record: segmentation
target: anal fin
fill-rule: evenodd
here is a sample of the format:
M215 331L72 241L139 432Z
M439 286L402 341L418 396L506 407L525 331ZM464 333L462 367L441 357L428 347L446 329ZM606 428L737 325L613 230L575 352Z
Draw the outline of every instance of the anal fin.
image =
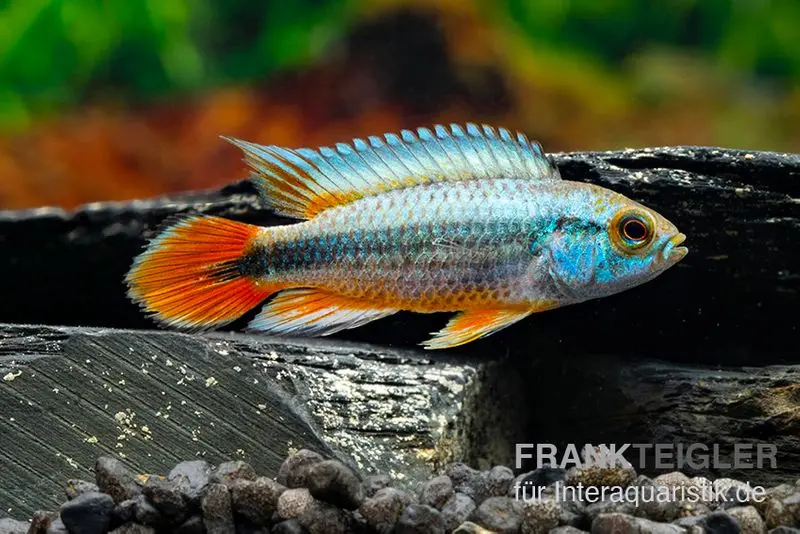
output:
M427 350L449 348L459 346L494 333L511 325L523 319L540 308L516 308L510 309L500 308L498 309L487 309L469 310L459 313L450 320L445 328L435 333L433 337L421 345Z
M354 328L395 313L397 309L371 307L369 302L342 296L319 289L307 288L285 290L281 293L262 310L248 325L247 329L275 335L325 336L347 329Z

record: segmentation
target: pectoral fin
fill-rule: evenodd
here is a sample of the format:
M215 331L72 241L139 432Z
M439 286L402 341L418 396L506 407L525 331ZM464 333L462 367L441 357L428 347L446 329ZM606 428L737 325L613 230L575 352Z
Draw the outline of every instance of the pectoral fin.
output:
M535 311L534 309L483 309L481 310L471 310L460 313L451 319L445 328L434 334L433 338L422 344L427 350L448 348L462 345L494 333L515 323L526 317Z

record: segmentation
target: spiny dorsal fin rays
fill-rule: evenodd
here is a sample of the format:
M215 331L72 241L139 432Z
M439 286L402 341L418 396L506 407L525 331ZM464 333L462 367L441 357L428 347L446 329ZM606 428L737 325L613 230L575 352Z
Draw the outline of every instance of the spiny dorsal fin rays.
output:
M242 149L247 163L255 173L253 178L264 200L280 214L308 220L326 209L393 189L434 182L500 178L512 178L532 180L560 180L559 171L544 155L539 145L531 142L523 133L512 134L507 129L469 123L463 127L453 123L448 127L436 124L433 129L419 128L414 132L409 130L353 140L351 144L337 143L334 148L327 147L290 149L273 145L260 145L228 137L222 137Z

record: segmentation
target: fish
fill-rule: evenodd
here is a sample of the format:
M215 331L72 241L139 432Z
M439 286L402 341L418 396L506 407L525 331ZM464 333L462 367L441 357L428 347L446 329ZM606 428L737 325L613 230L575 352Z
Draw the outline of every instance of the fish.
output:
M402 311L424 313L455 312L450 321L421 345L428 350L453 348L493 334L534 314L615 294L652 280L687 256L686 236L658 212L607 188L585 182L565 180L539 143L532 141L522 132L486 125L456 123L370 136L315 149L262 145L232 137L222 138L240 149L260 197L275 213L298 221L290 224L264 227L216 216L183 214L170 220L134 261L126 277L129 298L162 326L187 331L213 331L257 310L245 331L280 336L325 336L364 325Z

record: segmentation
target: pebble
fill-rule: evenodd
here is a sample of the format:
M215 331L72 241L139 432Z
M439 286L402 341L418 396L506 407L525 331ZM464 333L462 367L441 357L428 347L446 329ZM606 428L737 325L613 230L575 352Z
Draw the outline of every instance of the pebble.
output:
M278 482L266 477L259 477L253 481L243 480L235 480L230 486L232 505L234 513L241 515L256 526L266 525L277 508L278 497L286 488Z
M205 531L209 534L235 534L235 527L230 492L225 484L213 483L207 485L201 501L202 520L205 527Z
M71 500L84 493L91 492L101 492L96 483L75 479L69 479L65 486L65 494L67 499Z
M30 526L28 522L19 521L9 518L2 518L0 521L0 534L27 534Z
M135 523L129 523L119 527L111 531L109 534L157 534L154 528L142 525Z
M742 532L741 526L735 517L725 512L715 512L702 518L698 524L704 528L706 534L738 534Z
M278 523L273 526L269 534L308 534L308 530L307 530L295 519L291 519L289 520L285 520Z
M56 518L58 519L53 520L47 529L46 534L70 534L60 518Z
M468 521L463 523L454 530L452 534L496 534L488 530L472 522Z
M338 460L325 460L310 465L306 472L306 481L308 489L312 496L322 501L350 510L358 509L364 499L364 493L360 478L353 471Z
M306 507L310 505L314 499L306 488L296 488L294 489L288 489L281 494L278 500L277 507L278 515L283 519L296 519L302 514Z
M670 488L685 488L690 487L693 485L690 478L682 472L677 472L677 471L659 475L653 479L653 484L664 486Z
M601 514L593 520L591 527L591 534L685 534L685 529L677 525L666 523L655 522L644 518L635 517L620 513Z
M147 499L160 513L163 519L170 525L179 525L187 519L189 509L188 503L183 494L170 481L156 477L150 477L143 488L143 493Z
M377 491L386 487L391 487L393 484L391 477L388 475L377 474L379 475L370 475L364 478L362 485L364 489L364 494L365 498L372 497Z
M27 534L45 534L52 521L59 517L58 514L52 513L50 512L38 511L32 517L29 528L26 531Z
M515 478L512 470L505 466L496 466L489 470L485 477L487 495L493 497L508 496L509 491Z
M768 534L800 534L800 529L784 526L780 526L768 531Z
M147 500L144 495L139 495L133 499L134 518L139 523L146 526L159 527L163 523L163 519L159 511L149 502Z
M206 487L210 482L210 477L212 470L210 465L205 460L182 461L174 467L166 477L184 497L191 507L199 508L203 493Z
M558 526L562 513L562 509L556 501L552 499L533 500L522 503L522 509L521 532L524 534L536 534L545 533Z
M742 534L765 534L767 530L766 525L763 519L759 514L755 507L751 506L740 506L727 509L727 513L736 519L740 523Z
M172 534L207 534L203 519L203 518L197 515L195 515L190 517L178 526L171 530Z
M592 466L588 467L574 467L568 470L565 479L565 484L570 485L597 486L595 487L612 486L628 487L635 480L637 475L634 468L629 465L620 465L611 467Z
M446 466L445 473L451 480L455 491L466 495L472 498L478 505L486 498L487 490L485 477L483 473L468 466L462 463L457 463Z
M63 504L60 510L60 518L66 528L71 532L79 532L83 534L105 534L109 529L114 502L110 495L98 492L86 492Z
M336 506L329 503L317 500L313 500L303 511L297 519L298 523L306 529L311 534L346 534L350 532L350 521L347 512Z
M405 507L415 502L411 495L399 489L389 487L380 490L372 497L364 500L359 509L359 511L370 527L381 532L390 532L397 521Z
M503 533L515 532L519 530L522 521L523 505L521 502L509 497L489 497L482 502L471 515L470 519L474 522L490 530Z
M131 499L141 492L140 485L136 483L134 476L119 460L111 457L99 457L95 464L95 470L96 484L101 492L110 495L115 503L118 503L128 499Z
M228 485L235 480L248 480L252 481L256 479L257 475L254 469L249 463L239 460L235 461L229 461L221 463L210 473L209 480L210 483L216 483Z
M308 469L315 464L324 461L324 458L316 452L305 449L302 449L287 457L280 467L277 477L277 481L284 486L288 488L295 488L306 487Z
M531 497L538 487L548 487L558 482L565 482L567 471L561 468L547 467L543 467L523 474L516 477L509 488L508 496L520 499L526 495Z
M421 485L418 494L419 501L420 503L440 510L454 494L453 484L450 478L446 475L440 475L429 480Z
M454 493L441 509L443 520L448 531L452 531L467 520L467 518L476 510L476 505L473 499L468 496L461 493Z
M561 526L552 529L548 532L551 534L582 534L587 532L573 526Z
M396 524L393 533L396 534L446 534L445 522L440 511L433 507L427 505L413 503L405 507Z

